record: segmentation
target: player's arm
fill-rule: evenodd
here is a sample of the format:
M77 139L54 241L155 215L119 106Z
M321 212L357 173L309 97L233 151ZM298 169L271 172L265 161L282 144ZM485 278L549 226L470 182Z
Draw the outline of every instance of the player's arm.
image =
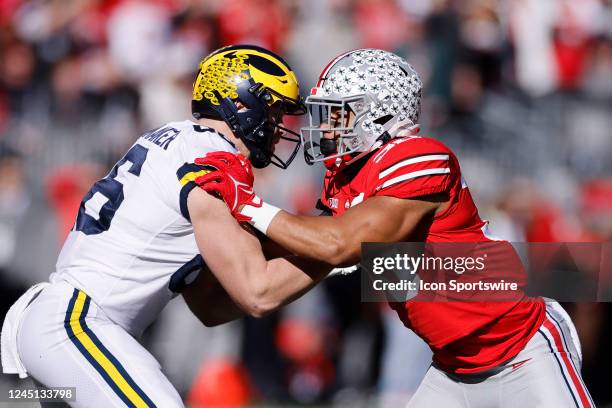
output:
M423 219L434 215L436 211L447 199L444 193L412 199L403 199L386 196L376 196L368 199L337 217L322 217L296 216L281 210L275 215L268 227L266 235L284 247L298 255L326 261L333 265L350 265L359 261L362 242L395 242L405 240L412 234Z
M232 215L239 221L247 221L270 238L294 254L330 263L335 266L355 264L360 258L361 242L397 242L408 238L424 218L431 216L447 202L448 198L445 192L406 199L387 194L372 197L351 208L339 217L313 217L292 215L262 201L252 190L253 177L244 177L245 172L250 174L250 165L246 159L237 164L234 156L229 155L222 161L207 157L195 161L204 164L212 164L216 170L195 181L203 190L221 195L230 209ZM388 182L388 178L396 175L396 169L380 177L381 187ZM403 172L410 168L406 165L398 167ZM448 160L448 156L437 160ZM418 191L412 187L412 193Z
M205 326L210 327L228 322L244 316L245 312L237 306L209 269L205 266L194 282L184 288L182 293L187 305L192 312Z
M224 203L196 187L189 194L187 203L199 250L211 271L238 307L253 316L259 317L276 308L297 298L326 276L331 267L324 263L309 261L295 257L289 258L277 258L266 262L258 239L241 228L232 217ZM218 307L228 306L225 304Z
M271 239L261 232L257 230L247 223L241 223L240 225L248 231L256 236L260 242L264 256L267 260L294 255L294 254Z

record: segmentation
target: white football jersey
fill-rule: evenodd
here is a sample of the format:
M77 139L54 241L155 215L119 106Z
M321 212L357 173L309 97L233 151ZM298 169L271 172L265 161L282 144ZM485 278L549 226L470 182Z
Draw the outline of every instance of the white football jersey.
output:
M194 159L215 151L237 152L235 146L216 131L198 125L190 121L169 123L142 135L105 178L96 183L82 201L75 225L66 240L58 260L56 272L50 276L51 282L64 280L88 294L110 319L122 326L133 335L139 335L154 319L171 298L195 278L203 263L197 247L187 208L187 195L196 186L194 179L207 171L201 166L194 164Z

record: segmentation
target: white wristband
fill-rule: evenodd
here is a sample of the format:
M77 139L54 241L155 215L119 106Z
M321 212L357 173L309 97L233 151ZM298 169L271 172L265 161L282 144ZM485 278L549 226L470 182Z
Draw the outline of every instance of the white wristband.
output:
M247 216L251 218L250 224L262 233L266 234L269 226L276 214L281 211L281 209L263 202L259 197L255 197L255 201L259 201L263 204L259 207L249 205L245 205L240 211L241 214Z

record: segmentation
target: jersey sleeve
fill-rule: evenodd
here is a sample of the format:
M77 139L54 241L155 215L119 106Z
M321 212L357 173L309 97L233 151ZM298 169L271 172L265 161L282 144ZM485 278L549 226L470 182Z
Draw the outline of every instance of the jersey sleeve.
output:
M401 141L374 157L374 170L370 175L370 184L373 190L373 195L380 196L391 196L401 198L409 198L438 193L449 192L455 171L454 169L452 152L442 144L432 139L416 138L412 140Z
M189 194L197 185L195 179L212 171L210 167L199 165L194 163L196 158L204 157L208 153L216 151L224 151L234 153L238 152L234 145L222 135L211 129L195 125L184 134L180 144L177 147L178 160L176 167L176 179L178 182L180 190L178 200L180 211L184 218L191 222L187 205L187 199Z
M177 170L176 175L180 185L179 201L179 205L181 213L186 219L190 221L190 217L187 205L187 199L189 194L197 185L195 181L198 178L208 173L213 170L206 166L200 165L193 163L185 163Z

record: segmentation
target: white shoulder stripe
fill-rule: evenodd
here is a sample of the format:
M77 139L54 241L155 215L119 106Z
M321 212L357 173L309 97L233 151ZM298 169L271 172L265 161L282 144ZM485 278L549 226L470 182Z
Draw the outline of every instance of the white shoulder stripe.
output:
M432 175L439 175L446 174L450 173L450 168L435 168L431 169L426 169L412 172L404 174L394 178L388 180L381 185L377 190L380 190L397 183L405 181L411 179L423 176Z
M394 165L383 171L379 175L379 179L383 178L394 172L400 168L417 163L429 161L448 161L450 155L446 154L434 154L430 155L427 155L410 158L399 162Z

